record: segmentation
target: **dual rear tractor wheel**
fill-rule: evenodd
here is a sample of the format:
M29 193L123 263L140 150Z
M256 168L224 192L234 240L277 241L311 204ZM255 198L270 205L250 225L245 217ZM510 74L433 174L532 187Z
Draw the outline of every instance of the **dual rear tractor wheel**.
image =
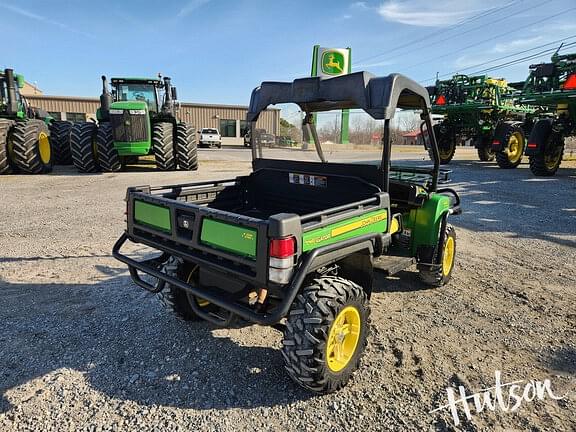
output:
M19 121L0 119L0 174L18 173L31 174L41 174L51 172L54 161L54 157L50 140L50 132L48 126L41 120L35 119L31 119Z

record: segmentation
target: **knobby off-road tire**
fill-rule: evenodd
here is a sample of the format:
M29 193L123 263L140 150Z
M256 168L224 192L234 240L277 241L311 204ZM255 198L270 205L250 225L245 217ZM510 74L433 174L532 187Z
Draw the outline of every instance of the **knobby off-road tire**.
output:
M13 164L23 173L34 174L46 173L52 171L53 159L53 154L50 142L50 133L48 127L43 121L35 119L31 119L25 121L15 122L10 133L10 144L11 148L10 155Z
M55 165L72 165L72 157L70 147L70 138L71 130L73 126L73 122L67 121L54 121L50 126L50 138L54 155Z
M111 124L107 122L104 122L99 124L96 140L98 157L98 161L101 169L106 172L116 172L121 170L122 166L118 152L114 146L114 142L112 128Z
M164 289L155 295L160 301L174 316L183 321L202 321L202 318L195 314L190 304L191 301L195 301L208 312L216 310L215 306L201 299L197 299L183 290L177 287L167 283ZM185 263L181 258L170 257L161 270L168 275L179 279L188 283L194 283L195 274L197 266Z
M322 394L336 391L345 385L359 366L360 360L366 346L369 329L369 307L366 293L360 286L351 281L337 277L319 277L301 290L291 307L284 334L282 353L287 372L294 381L306 389ZM342 333L333 333L341 328L344 330L347 324L350 332L343 336L344 344L355 341L355 345L344 351L340 348L339 353L348 353L346 362L336 362L336 345L332 344L336 335L341 337ZM357 318L357 324L344 321L342 327L339 322L349 314ZM343 366L338 371L334 365Z
M70 137L70 146L73 163L80 173L93 173L99 171L98 154L96 140L98 129L97 124L90 122L82 122L73 124Z
M440 164L448 164L453 159L456 149L456 140L452 133L448 132L441 132L441 125L434 125L434 132L437 142L440 160ZM433 153L431 148L428 149L431 161L433 158Z
M544 150L535 155L529 157L529 163L531 172L537 176L543 176L547 177L555 175L561 164L563 157L565 143L563 138L559 133L551 132L545 141Z
M496 161L500 168L507 169L512 169L518 167L521 163L523 154L526 146L526 138L520 123L506 122L500 129L498 134L495 138L499 139L505 150L496 152Z
M162 171L173 170L176 168L174 137L173 124L165 122L163 123L157 123L153 125L152 145L156 163L157 169Z
M8 148L8 141L10 130L13 124L11 120L0 119L0 174L8 174L14 171L13 170L9 159Z
M197 153L196 134L195 129L191 126L182 122L177 125L176 140L177 162L180 169L189 171L198 169L198 160Z
M437 246L432 261L434 263L438 261L438 253L441 253L440 260L440 268L421 268L419 271L419 276L424 283L431 286L438 287L445 285L450 281L455 262L456 250L456 233L454 228L451 224L446 226L444 246L441 252Z
M477 138L476 146L477 148L477 153L480 161L487 162L495 160L495 153L492 149L491 144L491 140L487 137L481 137L483 136Z

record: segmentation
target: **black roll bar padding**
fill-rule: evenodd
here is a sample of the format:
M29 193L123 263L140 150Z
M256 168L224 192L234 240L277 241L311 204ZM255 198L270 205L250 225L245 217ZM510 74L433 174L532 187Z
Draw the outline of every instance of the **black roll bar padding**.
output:
M429 135L433 158L434 166L432 176L432 184L430 188L429 188L431 192L435 192L437 188L438 182L439 173L440 165L440 160L438 147L436 138L434 133L433 126L431 118L429 109L425 107L422 113L422 117L426 124L426 126ZM421 127L422 130L422 124Z
M144 272L158 279L175 286L218 306L246 320L264 325L274 325L286 316L296 296L316 258L327 253L350 246L371 241L376 241L381 234L377 233L367 234L315 249L303 257L303 262L297 267L296 272L291 281L285 288L285 296L281 303L269 313L259 313L247 307L226 299L209 291L203 292L197 287L191 286L180 280L162 272L152 267L148 267L145 262L139 262L120 253L121 248L129 238L125 231L115 243L112 251L113 257L133 268ZM139 285L145 287L136 280L133 281ZM137 277L142 283L151 286ZM133 269L129 273L133 276Z
M382 186L382 191L389 193L389 186L390 164L391 154L390 131L390 119L386 119L384 122L384 126L382 140L383 150L382 155L382 159L381 164L383 177Z

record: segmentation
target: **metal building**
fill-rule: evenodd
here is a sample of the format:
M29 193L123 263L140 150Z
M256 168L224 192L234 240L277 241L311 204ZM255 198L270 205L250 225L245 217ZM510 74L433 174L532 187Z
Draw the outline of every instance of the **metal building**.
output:
M218 128L222 136L222 142L226 145L242 145L248 126L245 121L247 106L207 104L181 103L179 114L180 119L192 125L198 130L205 127ZM99 106L99 98L93 98L66 96L53 96L29 93L26 96L31 106L43 109L48 112L54 117L61 120L84 121L96 117L96 111ZM257 128L265 129L269 133L275 135L279 134L280 109L267 109L260 117L257 124Z

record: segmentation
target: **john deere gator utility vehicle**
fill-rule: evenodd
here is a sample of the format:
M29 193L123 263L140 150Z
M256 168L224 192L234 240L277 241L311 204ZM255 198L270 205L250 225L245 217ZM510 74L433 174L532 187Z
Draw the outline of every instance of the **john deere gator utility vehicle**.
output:
M560 166L563 157L565 137L576 135L576 54L559 55L555 52L550 63L530 65L530 73L522 87L521 101L543 107L538 116L528 140L526 152L529 158L531 172L538 176L554 176Z
M51 120L47 117L40 119L40 112L28 106L27 102L20 93L20 89L24 87L24 76L14 73L13 69L6 69L0 72L0 174L15 172L34 174L45 173L52 170L53 160L50 139L50 133L47 123Z
M91 122L76 123L72 128L70 144L73 162L80 172L119 171L127 163L131 163L140 156L153 155L158 170L173 170L178 167L184 170L196 170L198 166L195 132L191 126L177 119L176 88L172 86L170 78L157 79L137 78L111 78L112 93L109 89L106 77L102 76L102 93L100 97L100 107L97 111L98 124Z
M264 157L262 145L252 141L253 173L235 179L157 187L145 186L129 188L127 194L127 228L113 248L113 255L128 266L134 282L159 296L162 301L180 317L187 320L203 319L221 326L230 325L236 318L281 329L284 333L282 352L288 374L300 385L315 392L326 393L343 387L357 368L366 345L369 328L369 300L373 290L375 268L391 275L416 264L425 285L442 286L450 280L454 265L456 246L456 232L448 222L449 216L460 212L458 194L450 189L437 189L440 161L432 127L429 96L425 88L399 74L377 78L365 71L328 79L317 77L298 79L291 82L264 82L253 91L247 117L253 131L262 111L271 104L296 103L306 115L304 122L314 140L319 161L269 159ZM383 152L379 161L354 163L331 163L326 160L312 119L314 112L360 108L375 119L383 121ZM434 168L391 166L390 124L397 108L422 111L423 130L429 139ZM147 260L135 260L120 251L127 241L145 244L161 254ZM141 278L141 272L158 279L156 285Z
M525 131L531 127L531 115L535 110L528 106L522 106L513 99L514 88L510 87L505 80L483 76L456 75L450 80L437 80L436 85L429 88L432 99L432 113L444 115L444 119L434 126L439 148L441 164L448 164L455 154L457 143L462 140L472 139L481 161L490 161L495 159L501 168L515 168L520 164L525 146Z

